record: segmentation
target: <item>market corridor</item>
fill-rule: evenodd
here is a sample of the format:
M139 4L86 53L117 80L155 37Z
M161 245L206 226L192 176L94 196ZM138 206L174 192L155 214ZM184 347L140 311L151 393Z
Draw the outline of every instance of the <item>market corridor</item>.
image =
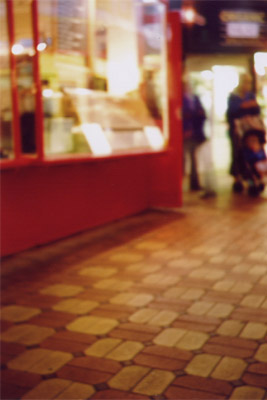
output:
M2 399L217 399L267 399L267 198L256 199L224 193L207 201L191 199L184 208L177 212L152 211L27 252L3 261L2 294Z

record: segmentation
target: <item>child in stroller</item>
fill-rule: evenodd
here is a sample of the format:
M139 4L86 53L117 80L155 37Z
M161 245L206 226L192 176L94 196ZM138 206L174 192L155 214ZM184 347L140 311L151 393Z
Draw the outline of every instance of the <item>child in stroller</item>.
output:
M248 182L248 191L249 195L256 197L263 191L265 186L264 183L263 178L266 173L267 159L266 154L264 150L265 138L265 134L264 130L256 129L248 129L244 134L241 141L241 155L240 159L242 164L241 170L242 178Z

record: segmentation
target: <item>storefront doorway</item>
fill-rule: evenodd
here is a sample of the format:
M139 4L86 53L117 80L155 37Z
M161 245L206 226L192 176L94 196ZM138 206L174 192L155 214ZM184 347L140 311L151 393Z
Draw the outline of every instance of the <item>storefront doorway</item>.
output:
M262 110L262 116L265 120L265 125L267 125L267 53L260 52L253 55L240 55L236 56L220 55L213 55L201 56L197 55L189 56L186 61L186 69L194 91L199 96L207 115L207 120L205 126L205 134L210 140L210 147L212 152L213 164L217 173L227 173L230 163L230 145L228 137L228 128L226 119L227 101L229 94L238 86L240 73L251 71L252 67L255 71L255 86L257 98ZM199 159L199 169L201 170L203 164Z

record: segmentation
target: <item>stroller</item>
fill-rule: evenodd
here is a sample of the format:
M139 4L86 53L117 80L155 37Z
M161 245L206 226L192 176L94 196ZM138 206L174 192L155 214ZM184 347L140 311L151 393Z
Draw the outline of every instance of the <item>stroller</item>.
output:
M248 185L248 195L255 197L264 191L265 186L264 182L264 178L267 160L265 151L264 150L264 146L266 142L266 134L263 122L260 116L260 109L256 102L251 102L251 106L244 109L241 109L239 117L235 122L236 128L238 151L239 169L240 175L244 181L246 181Z

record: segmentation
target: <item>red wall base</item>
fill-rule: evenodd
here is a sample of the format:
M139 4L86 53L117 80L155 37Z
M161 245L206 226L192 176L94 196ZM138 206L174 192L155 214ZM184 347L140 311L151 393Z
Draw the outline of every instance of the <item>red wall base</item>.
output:
M153 172L153 163L160 162L162 155L148 156L140 156L99 162L56 166L26 167L15 170L7 170L2 172L2 227L2 256L15 253L42 244L103 224L137 213L155 205L166 205L161 200L160 204L151 197L153 181L150 176ZM169 171L168 175L175 192L179 191L179 183L177 178ZM178 196L172 202L172 206L178 206L180 202ZM161 198L165 192L166 199L169 196L162 185Z
M4 255L20 251L40 244L49 242L72 234L143 210L148 207L147 183L147 160L143 158L138 161L134 159L126 159L118 161L113 160L95 164L87 163L74 165L34 167L3 171L2 176L2 254Z

